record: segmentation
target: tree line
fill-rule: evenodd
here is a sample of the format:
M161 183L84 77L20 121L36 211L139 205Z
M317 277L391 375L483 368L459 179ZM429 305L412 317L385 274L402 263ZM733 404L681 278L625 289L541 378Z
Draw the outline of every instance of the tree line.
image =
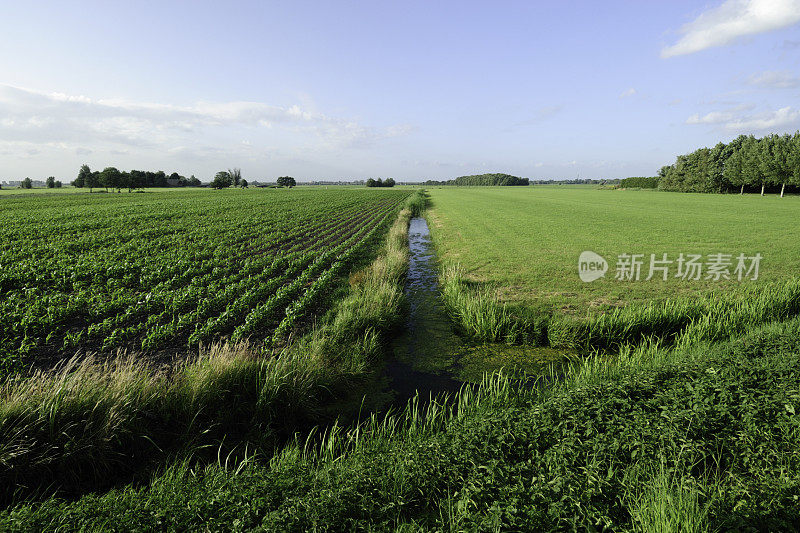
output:
M385 181L380 178L376 180L372 178L368 178L365 183L366 187L394 187L396 183L393 178L387 178Z
M771 134L761 138L757 138L751 135L741 135L726 144L721 142L712 148L701 148L688 154L678 156L674 164L662 167L658 174L659 189L669 191L714 193L735 192L743 194L746 189L760 190L761 196L765 194L766 189L780 186L780 193L782 197L788 188L792 191L800 189L800 132L781 135Z
M72 186L79 188L87 188L91 191L95 188L115 189L119 191L124 188L128 190L157 187L197 187L203 184L194 176L187 178L175 172L169 175L162 171L153 172L149 171L133 170L127 172L121 171L114 167L107 167L101 171L92 171L88 165L82 165L75 180L71 181Z
M423 183L424 185L435 186L447 185L460 186L528 186L531 181L527 178L523 178L501 173L490 173L477 175L461 176L454 179L444 181L428 180Z
M584 178L574 178L572 179L565 179L561 180L551 179L546 179L530 180L530 184L535 185L614 185L619 183L621 179L615 178L604 178L600 179Z

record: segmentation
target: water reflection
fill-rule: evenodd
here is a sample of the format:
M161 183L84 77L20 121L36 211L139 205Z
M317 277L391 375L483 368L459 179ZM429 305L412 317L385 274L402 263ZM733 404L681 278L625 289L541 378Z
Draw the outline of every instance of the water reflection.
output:
M393 343L391 356L387 362L385 372L397 399L411 397L418 389L421 393L458 390L465 382L478 382L485 372L503 369L510 373L537 374L550 367L553 362L564 361L565 352L553 349L499 344L476 344L468 342L454 332L445 307L439 296L438 277L429 229L425 218L418 217L411 220L409 231L410 260L405 289L408 311L404 332Z

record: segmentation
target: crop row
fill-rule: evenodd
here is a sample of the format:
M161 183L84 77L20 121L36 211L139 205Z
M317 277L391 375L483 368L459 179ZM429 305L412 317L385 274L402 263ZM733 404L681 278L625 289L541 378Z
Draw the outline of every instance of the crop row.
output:
M397 209L407 194L402 191L334 190L194 191L147 195L72 195L27 198L4 204L0 213L0 314L5 318L0 337L0 363L54 353L66 356L80 349L109 352L121 347L142 350L182 349L223 337L276 339L292 330L303 315L308 312Z

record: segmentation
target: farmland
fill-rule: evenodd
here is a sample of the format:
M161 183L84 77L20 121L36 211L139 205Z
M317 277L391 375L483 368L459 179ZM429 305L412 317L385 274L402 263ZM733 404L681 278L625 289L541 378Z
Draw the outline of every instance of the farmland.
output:
M132 194L63 194L4 197L0 206L0 311L5 325L0 338L0 362L5 370L34 363L46 365L82 350L109 353L122 348L146 354L182 353L223 338L280 344L314 314L322 311L335 281L381 237L409 193L404 191L326 190L261 190L249 191L190 191Z
M426 206L420 193L378 190L207 191L38 198L47 214L11 204L17 243L26 221L39 224L25 237L36 247L15 247L18 277L30 270L23 286L40 287L28 306L34 310L45 294L85 294L139 306L160 319L129 338L79 336L79 348L104 351L120 346L145 359L166 350L200 357L174 366L171 373L151 372L136 359L102 365L89 363L8 383L0 412L0 497L15 503L0 513L0 528L12 530L106 529L311 529L557 530L574 529L645 530L694 523L695 529L789 529L796 523L800 465L797 375L800 369L800 287L794 279L797 243L784 231L757 224L789 224L797 199L787 197L774 211L755 209L762 198L679 195L675 193L538 187L514 189L432 189L427 213L440 261L440 294L457 330L459 313L491 329L508 327L514 335L479 338L525 344L520 357L565 348L575 358L525 384L501 370L450 397L421 395L388 414L378 413L384 391L373 384L403 316L415 302L402 288L409 262L409 221ZM764 253L763 278L748 285L700 280L693 286L669 282L577 281L577 254L584 247L609 256L620 250L679 252L685 242L693 253L752 247ZM182 330L179 313L163 315L167 294L154 309L146 307L156 273L172 257L177 265L160 275L189 300L219 302L212 313L177 307L198 319ZM350 252L374 261L349 275L349 283L324 307L309 289ZM252 312L282 293L269 280L281 274L287 297L246 336L236 334ZM35 268L35 252L56 272L70 254L90 278L56 276ZM508 322L504 305L510 302L534 323L542 325L542 337ZM224 319L250 287L268 286L249 310ZM373 254L355 250L385 220L392 225ZM190 284L202 271L179 277L194 262L211 270L200 286ZM292 340L295 327L329 308L326 316ZM646 226L652 205L662 212L663 231ZM68 330L60 329L55 353L64 357ZM194 344L234 338L242 342L197 349ZM681 224L713 217L723 220L723 226ZM50 348L46 338L27 352L30 358ZM474 359L489 354L463 337ZM449 274L458 262L467 270L463 280ZM425 337L414 352L425 367ZM276 256L248 270L262 252ZM747 215L736 207L741 200L756 212ZM295 270L282 257L302 257ZM38 310L20 323L50 315ZM136 484L112 483L132 476ZM598 297L617 303L597 306ZM41 221L57 221L58 231Z
M800 197L680 194L630 190L598 190L592 187L534 187L526 188L430 188L432 206L428 213L433 238L441 263L461 265L468 279L493 289L500 300L514 306L531 307L574 316L594 316L615 307L734 290L740 287L756 287L793 278L800 269L800 242L795 237ZM675 265L666 282L659 276L646 280L650 253L660 258L665 252L672 261L684 254L762 254L758 280L712 279L687 280L675 277ZM583 283L578 276L578 257L585 250L595 251L607 260L610 268L606 276L591 283ZM615 264L618 254L644 254L641 280L622 281L615 279Z

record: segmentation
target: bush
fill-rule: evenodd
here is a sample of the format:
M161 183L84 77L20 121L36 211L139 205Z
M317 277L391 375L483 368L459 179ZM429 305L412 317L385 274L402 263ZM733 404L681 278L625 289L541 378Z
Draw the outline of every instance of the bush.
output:
M622 188L638 188L657 189L659 185L659 177L630 177L620 180L619 186Z

